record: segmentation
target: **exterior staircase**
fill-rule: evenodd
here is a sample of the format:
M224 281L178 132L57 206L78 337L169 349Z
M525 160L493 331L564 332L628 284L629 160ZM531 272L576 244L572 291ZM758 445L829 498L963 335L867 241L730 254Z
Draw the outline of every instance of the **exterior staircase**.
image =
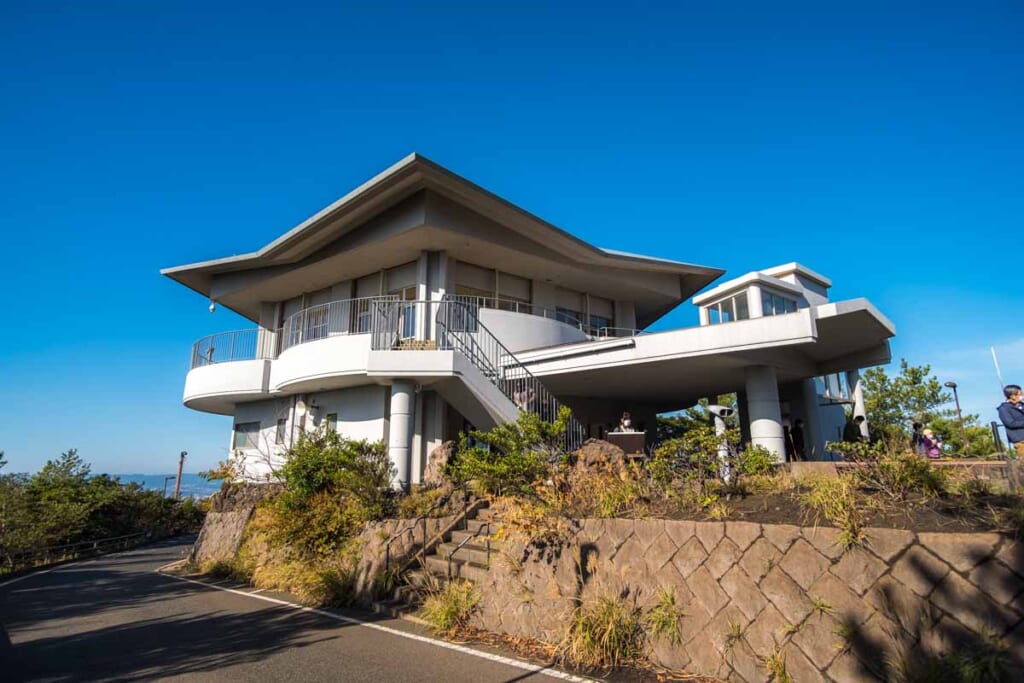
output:
M445 533L441 542L428 549L419 567L404 572L400 578L400 582L386 598L374 602L372 606L375 612L414 621L420 621L414 615L430 592L437 590L451 579L464 579L478 582L485 578L500 543L493 537L500 520L493 509L488 507L479 507L468 512L462 530L453 530Z

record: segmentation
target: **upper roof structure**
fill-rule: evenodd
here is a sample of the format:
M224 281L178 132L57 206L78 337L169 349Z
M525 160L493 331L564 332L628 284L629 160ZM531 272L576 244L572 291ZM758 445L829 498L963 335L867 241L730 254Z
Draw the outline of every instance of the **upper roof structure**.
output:
M545 245L569 262L585 268L677 275L680 279L680 296L667 308L662 301L647 317L661 315L719 277L724 271L720 269L596 247L551 224L420 155L414 152L256 251L238 255L163 269L161 273L207 297L220 299L214 280L248 271L265 269L269 272L298 264L384 212L416 194L426 190L477 213L533 242ZM250 303L230 300L227 306L254 320L259 315Z

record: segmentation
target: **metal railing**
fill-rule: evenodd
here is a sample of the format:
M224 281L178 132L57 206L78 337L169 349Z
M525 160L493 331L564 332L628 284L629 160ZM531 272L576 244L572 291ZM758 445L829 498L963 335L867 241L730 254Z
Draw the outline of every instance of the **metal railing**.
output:
M480 322L478 307L457 298L447 298L441 301L395 301L377 303L373 319L371 348L375 350L430 349L457 351L474 365L482 374L493 385L521 411L531 413L550 423L557 420L562 404L515 356L503 343ZM586 427L570 414L564 437L566 450L576 450L586 438ZM415 329L415 337L407 334Z
M478 527L476 531L464 538L449 554L447 558L447 577L450 582L453 578L452 571L452 567L455 555L467 545L472 540L480 536L485 528L487 532L486 539L486 562L488 567L490 566L491 550L491 531L490 522L484 522Z
M399 301L398 296L384 296L382 297L368 297L335 301L310 307L293 314L286 319L282 328L281 351L296 345L335 336L370 333L372 326L372 318L381 303L393 303Z
M457 487L437 500L428 510L416 518L406 526L397 531L388 538L385 545L385 576L390 571L391 549L394 542L406 534L412 532L414 537L417 527L421 526L423 540L417 552L421 559L421 565L424 561L425 554L428 544L427 520L431 518L435 512L447 505L457 492L463 495L463 504L460 517L462 523L465 523L469 497L469 492L465 484ZM413 536L413 545L416 540Z
M139 532L134 534L84 541L77 543L43 547L15 553L6 553L0 556L0 575L9 574L77 559L84 556L92 556L127 549L152 537L151 532Z
M241 360L252 360L258 358L258 328L247 329L225 332L214 334L196 341L193 345L191 361L191 368L225 362Z

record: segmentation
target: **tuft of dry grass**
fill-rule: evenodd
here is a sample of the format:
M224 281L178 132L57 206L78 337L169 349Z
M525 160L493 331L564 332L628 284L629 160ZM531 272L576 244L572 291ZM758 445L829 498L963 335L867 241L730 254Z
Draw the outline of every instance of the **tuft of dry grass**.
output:
M557 649L557 655L562 662L587 669L606 668L636 663L642 660L645 654L645 633L640 609L622 598L602 597L592 603L580 605L575 614L566 635Z
M837 477L808 478L804 484L809 488L801 495L801 499L815 514L814 524L818 524L823 518L839 529L839 541L845 550L866 543L866 532L862 514L859 507L858 481L854 475L844 474Z
M436 633L452 635L467 626L472 613L480 599L480 594L471 582L462 579L445 583L428 594L419 612L420 616L430 624Z

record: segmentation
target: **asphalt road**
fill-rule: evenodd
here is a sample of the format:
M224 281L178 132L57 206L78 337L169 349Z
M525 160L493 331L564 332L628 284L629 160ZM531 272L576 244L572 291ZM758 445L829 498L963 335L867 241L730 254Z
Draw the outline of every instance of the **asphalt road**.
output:
M223 681L344 681L348 682L431 681L483 683L493 681L549 681L556 680L533 664L517 666L487 658L489 653L472 654L454 650L435 640L423 641L424 631L411 623L354 612L332 611L325 615L266 601L267 593L248 595L249 588L234 593L160 574L155 570L184 556L189 547L188 540L181 540L65 566L0 585L0 681L156 680Z

